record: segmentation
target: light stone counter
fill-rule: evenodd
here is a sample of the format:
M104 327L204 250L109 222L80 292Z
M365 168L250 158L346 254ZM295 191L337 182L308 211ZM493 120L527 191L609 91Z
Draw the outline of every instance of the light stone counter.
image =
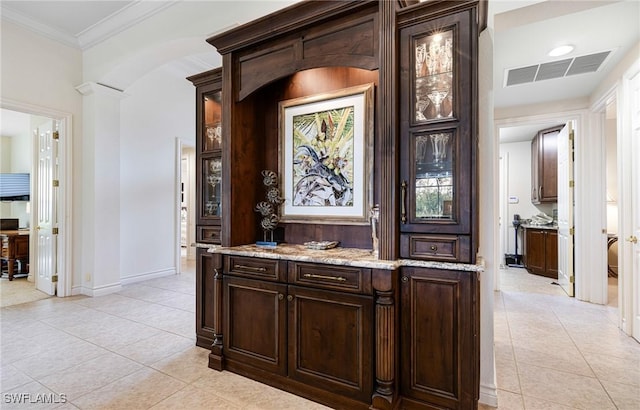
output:
M553 230L557 230L559 226L555 225L544 225L526 224L522 224L521 227L525 229L538 229Z
M280 259L304 262L317 263L389 270L394 270L402 266L406 266L477 272L485 270L481 262L475 265L471 264L440 262L401 259L391 261L374 258L371 250L338 247L326 250L316 250L308 249L304 245L282 244L272 248L259 246L251 244L231 247L210 247L207 252L229 255L253 257L271 259Z

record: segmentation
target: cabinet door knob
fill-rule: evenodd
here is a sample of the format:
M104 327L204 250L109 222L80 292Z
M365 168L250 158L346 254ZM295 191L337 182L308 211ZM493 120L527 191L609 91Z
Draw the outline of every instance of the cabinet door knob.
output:
M278 300L282 300L284 299L284 295L281 293L279 293L278 296Z
M407 276L403 276L401 280L405 283L408 282L408 278Z
M294 299L293 295L288 295L287 298L288 301L292 301Z

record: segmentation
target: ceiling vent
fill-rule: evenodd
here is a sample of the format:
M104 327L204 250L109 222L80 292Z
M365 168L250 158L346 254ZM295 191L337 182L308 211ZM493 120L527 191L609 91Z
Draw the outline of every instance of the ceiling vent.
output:
M563 77L572 75L596 72L611 52L612 51L607 51L598 53L536 65L507 70L506 86L510 86Z

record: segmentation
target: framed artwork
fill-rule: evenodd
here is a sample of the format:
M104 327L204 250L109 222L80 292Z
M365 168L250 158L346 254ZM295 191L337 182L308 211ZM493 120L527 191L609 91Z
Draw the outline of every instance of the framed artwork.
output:
M279 102L279 147L280 153L279 170L281 175L284 200L281 210L281 221L288 222L351 224L367 224L372 201L373 149L373 106L374 84L367 84L323 94L288 100Z

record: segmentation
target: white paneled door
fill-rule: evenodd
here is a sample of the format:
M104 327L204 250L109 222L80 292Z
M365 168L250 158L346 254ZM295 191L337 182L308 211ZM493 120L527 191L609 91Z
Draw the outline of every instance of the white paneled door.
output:
M58 121L52 119L35 130L35 147L37 151L37 163L36 167L37 177L35 181L35 217L36 227L34 247L35 259L35 277L37 289L51 295L56 294L57 270L57 235L54 230L57 226L56 216L57 190L54 186L58 183L57 176L57 142L58 128Z
M575 139L575 131L573 126L573 122L568 122L558 135L558 282L560 285L569 296L574 296L574 212L573 146Z

